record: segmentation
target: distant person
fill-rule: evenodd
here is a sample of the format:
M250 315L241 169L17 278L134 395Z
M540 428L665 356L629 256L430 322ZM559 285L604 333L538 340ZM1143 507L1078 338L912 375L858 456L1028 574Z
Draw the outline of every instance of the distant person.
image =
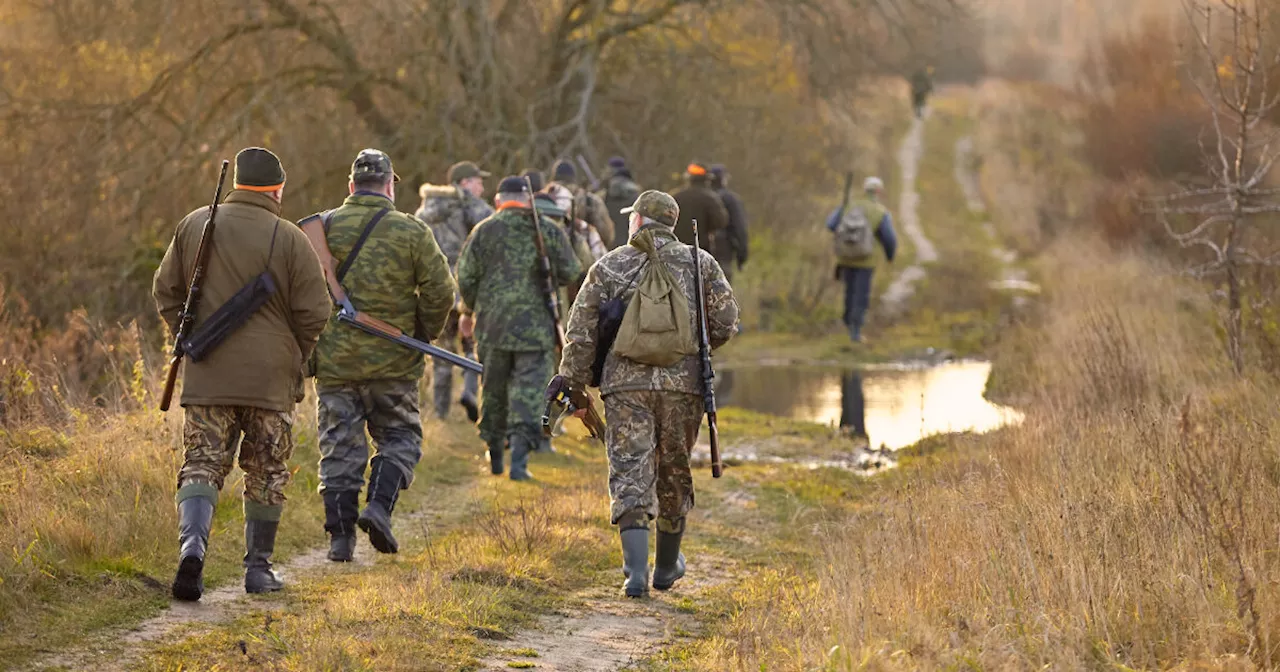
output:
M690 337L691 356L675 354L668 366L641 363L611 349L606 357L599 387L608 421L605 439L609 464L610 520L619 530L626 581L623 592L629 597L642 597L649 592L649 541L651 524L656 523L657 538L652 588L667 591L686 573L686 562L680 550L688 513L694 506L693 480L690 469L690 453L697 438L703 417L702 382L697 348ZM570 314L559 373L573 389L584 390L592 381L601 306L617 299L634 302L636 291L628 279L637 277L652 264L660 264L670 276L671 290L682 292L689 312L680 315L678 309L666 314L687 321L688 334L697 335L694 250L674 238L678 207L673 197L658 191L645 191L624 211L632 217L627 244L610 252L591 268ZM738 303L716 260L707 252L696 252L703 278L709 345L718 348L733 337L738 319Z
M916 71L910 79L914 111L917 118L922 118L924 109L927 103L927 99L934 89L933 76L934 68L930 66Z
M532 198L522 177L510 176L500 181L498 212L476 226L462 250L458 266L458 288L464 305L460 328L463 335L475 335L480 359L484 366L479 432L488 449L493 476L504 473L504 449L511 448L509 479L519 481L532 479L528 466L530 453L549 450L550 442L543 436L540 421L544 404L542 391L556 368L557 327L547 306L534 226L541 230L554 287L567 287L580 279L583 272L563 228L549 217L534 218Z
M416 216L429 226L455 277L458 257L464 242L474 226L491 215L494 209L482 199L485 190L484 179L491 175L470 161L462 161L451 166L447 174L448 184L443 186L424 184L419 188L422 202ZM433 396L435 416L440 419L447 418L451 402L453 386L453 365L439 360L433 360ZM459 315L455 304L444 330L434 344L469 358L474 358L475 342L470 338L460 338L458 332ZM459 402L471 422L478 420L479 396L479 375L465 369L462 373L463 387Z
M215 242L210 250L195 330L244 286L266 271L278 289L246 322L199 362L186 360L181 402L184 408L183 463L178 474L176 498L179 516L179 566L171 588L174 599L198 601L204 590L203 569L215 506L221 489L238 456L243 476L243 504L245 524L244 586L247 593L278 591L284 586L270 562L290 478L295 404L302 399L302 363L309 357L329 317L332 305L318 259L302 231L280 216L286 174L277 156L264 148L246 148L236 155L233 189L217 210ZM169 329L176 333L209 209L201 206L182 220L154 278L153 293L160 314Z
M603 184L602 198L614 226L612 238L608 245L612 249L627 243L628 228L629 224L627 216L619 211L631 205L642 191L641 187L636 183L624 159L616 156L609 159L608 168Z
M573 163L567 160L561 160L554 165L552 172L552 183L545 191L549 191L551 186L559 185L571 191L573 199L566 213L570 219L584 222L594 229L607 248L612 248L612 243L615 233L615 226L605 203L600 196L592 193L583 188L578 178L577 171Z
M685 175L686 187L672 194L679 207L679 220L674 231L678 239L686 244L693 244L692 220L697 219L699 224L700 244L703 249L714 253L719 237L724 236L729 224L729 215L719 195L711 189L709 168L695 161L687 166Z
M352 562L356 527L366 532L373 547L380 553L397 553L399 547L392 531L392 515L401 491L409 487L422 454L419 383L425 369L424 354L335 321L323 334L316 350L317 413L320 454L319 477L325 512L324 530L330 535L329 561ZM390 156L376 149L364 149L353 160L349 181L349 194L338 208L321 215L326 221L327 242L335 259L341 259L347 273L340 281L352 303L361 310L421 340L433 340L442 332L455 305L455 285L446 255L442 252L428 226L415 216L397 210L394 203L396 180ZM358 509L360 492L365 485L368 472L365 509ZM369 458L370 437L376 454Z
M875 241L883 248L887 260L892 263L896 252L897 242L890 213L880 202L884 188L883 181L877 177L868 177L864 183L864 197L850 201L847 192L844 204L833 211L827 219L826 226L833 233L837 267L835 275L845 283L845 304L843 320L854 342L862 342L862 330L869 305L873 276L877 263L875 257Z
M723 235L718 238L715 255L731 283L735 267L740 271L747 261L748 253L748 232L746 212L740 196L728 188L730 175L724 165L716 164L711 167L711 187L719 196L728 214L728 225Z

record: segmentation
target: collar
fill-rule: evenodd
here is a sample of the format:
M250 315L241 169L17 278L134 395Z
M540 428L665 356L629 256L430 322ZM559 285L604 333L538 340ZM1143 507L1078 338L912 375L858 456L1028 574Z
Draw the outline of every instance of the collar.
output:
M511 209L529 210L531 206L517 201L506 201L500 202L497 206L497 211L503 211Z
M357 191L347 197L344 201L344 205L360 205L376 207L380 208L385 207L394 207L394 203L385 195L380 193L368 191Z
M235 189L228 194L224 199L223 203L240 203L255 206L268 210L274 215L279 216L281 212L281 204L267 194L245 190Z

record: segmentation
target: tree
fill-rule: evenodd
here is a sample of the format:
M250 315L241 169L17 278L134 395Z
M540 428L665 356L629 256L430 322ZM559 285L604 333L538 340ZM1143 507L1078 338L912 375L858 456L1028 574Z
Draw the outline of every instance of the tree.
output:
M1207 141L1201 141L1208 178L1156 200L1156 212L1170 237L1183 247L1199 249L1205 254L1190 271L1194 276L1225 281L1227 305L1224 325L1227 338L1227 353L1237 374L1245 370L1243 315L1245 267L1260 265L1279 266L1280 254L1265 252L1266 242L1257 229L1280 212L1280 190L1268 186L1267 180L1280 157L1280 131L1267 120L1280 106L1280 35L1275 31L1277 10L1266 0L1183 0L1193 41L1193 58L1189 60L1188 75L1213 120Z

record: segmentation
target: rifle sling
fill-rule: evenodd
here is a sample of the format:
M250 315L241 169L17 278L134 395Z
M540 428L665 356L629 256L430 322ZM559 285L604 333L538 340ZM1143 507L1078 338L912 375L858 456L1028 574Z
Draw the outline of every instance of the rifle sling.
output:
M351 250L337 270L335 276L336 280L340 285L372 231L385 215L390 212L391 208L383 208L374 215L366 225ZM331 211L322 216L327 234Z

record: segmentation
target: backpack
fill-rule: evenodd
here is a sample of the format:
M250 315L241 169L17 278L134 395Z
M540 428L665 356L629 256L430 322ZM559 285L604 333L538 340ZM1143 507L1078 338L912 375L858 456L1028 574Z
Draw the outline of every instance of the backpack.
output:
M661 260L655 241L655 231L648 230L634 236L629 244L648 255L648 262L641 275L634 294L624 313L613 348L614 354L642 364L667 368L687 356L698 353L692 332L692 319L687 297L666 266Z
M868 209L864 203L854 203L843 209L834 232L833 248L838 264L845 265L865 262L874 255L874 229Z

